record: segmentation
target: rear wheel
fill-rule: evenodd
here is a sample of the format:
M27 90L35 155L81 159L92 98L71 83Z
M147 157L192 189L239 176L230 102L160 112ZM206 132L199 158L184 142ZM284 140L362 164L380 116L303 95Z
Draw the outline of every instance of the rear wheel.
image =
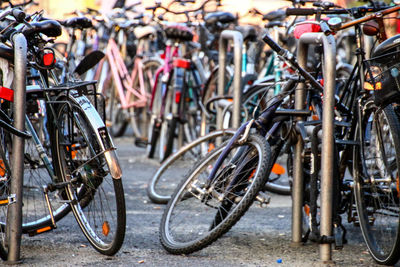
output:
M71 208L78 223L84 234L93 247L101 253L107 255L114 255L121 247L124 239L126 219L124 193L121 179L118 177L112 177L105 155L114 151L103 152L102 145L97 137L97 131L104 131L101 135L106 137L107 133L104 129L93 129L92 125L81 108L74 104L70 105L62 104L57 111L58 130L55 134L56 146L56 161L60 170L58 174L68 185L66 188L67 197L71 202Z

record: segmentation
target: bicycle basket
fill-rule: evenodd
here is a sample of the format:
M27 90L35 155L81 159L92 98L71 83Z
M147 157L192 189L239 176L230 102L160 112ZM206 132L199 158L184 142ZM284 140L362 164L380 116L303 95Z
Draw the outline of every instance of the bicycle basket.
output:
M372 91L374 95L374 101L376 105L381 106L400 101L400 42L394 41L400 37L398 36L395 38L390 38L378 46L368 61L364 89Z

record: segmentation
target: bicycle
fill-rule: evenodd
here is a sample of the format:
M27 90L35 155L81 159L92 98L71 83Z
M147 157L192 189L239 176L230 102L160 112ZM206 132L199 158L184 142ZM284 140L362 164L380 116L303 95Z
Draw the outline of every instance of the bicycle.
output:
M213 186L213 181L222 186L225 182L230 184L232 180L243 178L244 176L230 175L239 164L246 164L246 161L234 162L234 164L221 164L225 160L229 160L227 153L234 144L239 145L248 137L256 136L260 133L267 138L273 149L271 156L271 164L275 161L284 144L293 138L292 131L297 128L292 125L291 117L308 117L318 110L321 101L316 98L307 98L309 102L304 110L293 110L290 95L296 90L297 84L306 81L312 85L312 89L308 89L311 95L319 96L313 92L322 92L322 87L311 74L305 71L294 60L290 53L279 46L266 35L263 40L290 64L290 66L299 72L302 78L291 77L286 83L282 91L262 113L258 118L241 126L225 148L221 148L221 156L214 165L216 152L208 155L193 169L189 173L176 190L164 213L160 227L160 239L165 249L171 253L190 253L198 250L210 244L233 225L243 213L235 213L236 206L233 211L225 204L230 192L224 188ZM217 211L217 216L207 210L199 218L211 217L208 223L196 224L198 223L187 209L194 208L195 204L189 204L189 200L197 200L200 206L208 205L210 201L216 201L210 207ZM338 241L338 246L343 241L344 233L339 231L340 221L335 220L339 218L334 214L335 232L335 236L329 237L315 236L319 242L333 242ZM349 108L341 102L336 104L337 108L352 119L350 112L352 103L359 103L350 101ZM175 230L174 216L185 215L191 217L190 223L184 222L182 217L178 218L176 226L179 231ZM354 24L343 24L342 29L375 17L370 16L363 19L356 20ZM386 263L393 261L395 257L394 249L389 255L384 255ZM298 136L304 140L304 125L298 124ZM358 127L354 126L346 131L347 137L351 136L356 137L354 130ZM368 96L365 102L360 102L358 108L367 107L371 100ZM332 31L324 22L320 23L323 32ZM381 12L385 14L397 11L399 6ZM353 146L350 138L348 142L337 140L342 145ZM198 229L195 227L204 227L199 231L195 230L184 232L186 225L192 229ZM197 177L203 173L206 177L203 182L199 182ZM318 168L315 162L311 162L312 166L305 169ZM231 160L237 160L241 153L237 153ZM310 125L319 125L319 121L311 122ZM334 195L339 192L335 184L334 189ZM250 205L251 201L241 206L243 211L246 204ZM356 133L366 133L359 128ZM349 124L339 123L340 128ZM184 211L175 212L180 206ZM332 11L333 12L348 12L346 10ZM360 95L365 97L371 94L365 93ZM360 120L353 119L354 125ZM363 79L364 72L361 72L360 78ZM214 231L215 227L223 230ZM353 94L358 90L350 90ZM307 229L304 233L307 239ZM396 243L392 241L391 243L394 247ZM368 11L375 11L371 7ZM391 123L387 127L395 126ZM317 201L310 199L311 203ZM310 179L316 179L315 175ZM334 207L335 213L338 207ZM318 12L312 8L313 12ZM347 206L351 210L352 206ZM262 157L267 155L258 155ZM386 110L384 114L388 114ZM221 212L225 207L225 211Z
M129 72L121 54L119 46L114 39L117 35L117 31L113 31L107 43L105 50L107 61L102 62L97 71L95 78L99 80L99 91L106 96L106 112L108 116L108 120L107 125L111 133L115 136L121 136L125 131L129 121L130 121L135 136L139 144L147 140L148 135L147 131L150 118L147 111L148 106L150 102L151 89L154 85L154 74L160 65L160 61L146 50L146 45L156 34L155 29L149 26L143 29L138 37L139 41L139 45L133 63L133 69ZM118 29L124 32L133 27L137 27L144 24L139 20L132 20L129 24L123 23L116 23L111 26L111 29ZM115 88L106 87L112 77Z
M58 84L58 79L52 71L55 61L54 53L51 48L37 49L44 46L49 40L40 38L40 33L52 38L61 35L61 26L57 21L49 20L39 21L42 13L35 13L29 27L22 28L21 32L26 36L29 44L29 58L36 60L30 61L29 67L37 70L37 74L30 78L35 84L27 87L28 108L26 118L26 126L32 138L26 144L24 157L25 175L24 184L22 233L33 235L44 233L56 228L56 222L72 211L81 229L92 246L101 253L108 255L114 255L121 246L124 238L125 228L125 204L121 176L121 171L113 144L105 126L95 107L99 107L94 82L84 82L70 81L66 84ZM47 133L43 133L43 127L36 128L33 119L40 117L40 104L43 100L45 102L47 123ZM99 202L108 205L114 209L106 210ZM0 224L3 230L6 223L1 220ZM46 54L50 60L43 60ZM94 100L93 105L88 99ZM89 94L89 99L84 95ZM77 69L83 69L78 65ZM49 141L48 145L44 142Z

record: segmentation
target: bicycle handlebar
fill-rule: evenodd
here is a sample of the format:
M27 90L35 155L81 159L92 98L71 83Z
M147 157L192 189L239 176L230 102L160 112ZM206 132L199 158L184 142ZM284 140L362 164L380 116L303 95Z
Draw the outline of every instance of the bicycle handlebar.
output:
M320 14L364 14L368 12L376 12L384 10L390 9L388 6L384 7L368 7L362 6L364 7L357 7L346 9L332 9L310 8L288 8L286 11L286 15L289 16L293 15L296 16L304 16Z
M20 23L24 22L24 20L26 16L25 12L18 8L14 8L10 9L7 9L0 13L0 20L2 20L6 18L6 17L10 15L14 17L16 21Z
M262 40L270 46L272 50L273 50L280 55L284 53L285 50L278 44L267 34L265 34L262 38Z
M321 84L308 72L300 66L293 55L288 51L277 44L267 33L262 38L262 40L270 46L272 50L274 50L278 55L282 56L289 65L299 72L313 87L321 92L323 92L323 88Z

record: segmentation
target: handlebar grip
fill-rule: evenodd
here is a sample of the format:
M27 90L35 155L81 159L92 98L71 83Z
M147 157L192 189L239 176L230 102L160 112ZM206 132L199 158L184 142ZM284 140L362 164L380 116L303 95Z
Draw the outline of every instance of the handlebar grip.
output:
M313 15L315 14L316 10L312 8L287 8L286 10L286 14L287 16L296 15L296 16L298 15L302 16Z
M285 50L281 47L272 39L271 38L268 34L269 33L265 34L262 38L262 40L270 46L272 50L273 50L279 54L283 53L284 51Z
M24 20L26 16L25 12L18 8L14 8L12 11L12 16L15 18L17 22L22 23Z

